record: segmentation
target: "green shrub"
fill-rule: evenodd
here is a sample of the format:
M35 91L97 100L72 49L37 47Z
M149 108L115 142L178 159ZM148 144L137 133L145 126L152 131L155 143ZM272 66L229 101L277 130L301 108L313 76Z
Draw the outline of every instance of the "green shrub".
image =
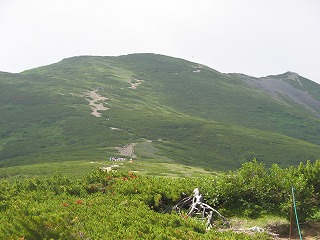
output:
M225 208L232 212L238 212L238 214L251 217L257 217L266 212L271 212L287 216L290 212L292 201L292 188L295 188L295 197L297 202L297 206L301 219L305 219L311 216L319 205L318 194L315 190L318 186L319 179L315 177L319 172L319 160L314 163L300 164L299 167L290 167L283 169L277 165L273 165L269 170L263 164L254 159L253 161L244 163L240 169L222 175L208 183L208 186L204 186L205 192L205 197L208 202L214 206Z
M264 214L275 214L283 216L289 216L291 204L291 189L293 185L295 191L299 218L302 220L308 218L319 220L317 196L315 192L317 181L314 176L318 173L319 162L302 164L298 167L291 167L283 169L275 165L268 169L262 164L255 160L242 165L241 169L212 177L206 176L195 178L172 178L144 176L130 172L116 172L108 173L98 170L89 174L81 179L67 178L59 175L49 178L33 178L11 182L0 180L0 239L71 239L188 239L269 239L268 234L257 234L253 236L243 233L239 234L231 231L220 232L213 230L205 232L205 223L191 218L182 218L172 210L172 206L180 199L183 192L190 196L194 188L199 187L207 202L229 216L241 215L248 218L254 218Z

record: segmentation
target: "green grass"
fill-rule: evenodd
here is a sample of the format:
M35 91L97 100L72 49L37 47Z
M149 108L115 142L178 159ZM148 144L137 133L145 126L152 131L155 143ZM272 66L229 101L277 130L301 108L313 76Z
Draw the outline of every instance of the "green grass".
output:
M59 63L31 70L18 74L0 73L0 123L0 167L34 164L77 161L98 161L118 154L115 148L130 143L138 143L136 151L138 158L147 163L154 161L202 168L210 171L234 169L254 157L268 165L275 163L285 166L319 158L320 154L320 120L298 107L289 107L278 102L261 92L251 89L239 78L221 73L203 66L198 74L193 72L197 64L182 60L159 55L147 54L136 54L120 57L76 57L63 60ZM108 98L107 103L108 110L102 112L102 118L97 118L91 115L91 110L85 97L85 92L99 88L100 95ZM144 80L137 89L130 89L129 79ZM313 96L318 94L317 86L311 85ZM152 140L148 147L143 147L146 140ZM307 79L303 86L308 86Z
M242 229L249 228L256 226L258 226L261 228L265 229L269 227L271 225L289 225L290 223L288 220L282 217L277 216L273 215L264 215L264 216L257 218L253 219L247 218L231 217L230 222L234 228L238 228Z
M58 161L50 163L47 162L43 163L34 164L0 168L0 179L11 180L32 178L36 176L41 177L51 177L57 175L72 177L82 177L89 173L102 167L106 167L118 165L115 169L125 172L131 171L148 176L161 176L177 178L178 177L196 177L202 175L214 175L218 172L208 171L199 167L192 167L180 164L150 161L133 160L133 164L128 161L124 162L111 162L105 159L104 160L92 161L75 160L73 161ZM161 162L161 159L157 160Z

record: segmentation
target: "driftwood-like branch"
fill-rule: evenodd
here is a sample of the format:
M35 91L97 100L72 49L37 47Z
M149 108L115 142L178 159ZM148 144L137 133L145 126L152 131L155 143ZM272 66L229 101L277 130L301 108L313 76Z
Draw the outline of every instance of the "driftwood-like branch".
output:
M229 223L226 218L215 209L213 208L209 205L203 202L203 197L200 193L198 188L195 188L192 196L186 197L179 201L173 208L176 212L182 215L181 210L187 208L188 212L187 216L189 217L193 217L197 215L198 215L202 216L199 218L203 220L207 219L206 228L208 230L212 228L214 224L212 219L213 217L213 213L216 213L223 221L228 227L230 227Z

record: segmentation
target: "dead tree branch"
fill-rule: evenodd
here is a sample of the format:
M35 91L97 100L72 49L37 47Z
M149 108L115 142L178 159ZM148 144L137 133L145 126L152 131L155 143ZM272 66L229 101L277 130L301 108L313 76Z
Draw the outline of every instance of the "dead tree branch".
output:
M213 213L216 213L223 221L229 228L231 226L230 225L226 218L220 213L209 205L203 202L203 197L200 193L198 188L195 188L192 196L186 197L179 201L173 208L179 215L182 215L181 209L188 209L188 212L187 216L190 217L201 216L200 219L203 220L207 219L206 228L208 230L212 228L214 226L213 221Z

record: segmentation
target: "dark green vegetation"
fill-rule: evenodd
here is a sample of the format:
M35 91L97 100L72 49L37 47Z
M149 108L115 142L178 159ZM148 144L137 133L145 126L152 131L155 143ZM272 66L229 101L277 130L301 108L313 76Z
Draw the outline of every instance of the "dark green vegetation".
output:
M48 163L71 161L100 161L119 154L114 148L130 143L137 143L135 151L138 160L142 162L180 164L201 167L207 170L224 170L237 168L244 162L254 157L270 166L274 162L281 166L296 165L302 161L320 159L320 110L316 104L320 99L320 85L298 76L293 76L288 73L263 79L256 79L237 74L223 74L207 67L179 59L153 54L134 54L120 57L93 57L89 56L69 58L55 64L34 69L18 74L0 73L0 166L5 167L49 162ZM304 98L293 99L283 90L276 97L274 92L257 87L261 83L271 79L277 83L286 84L300 92ZM96 93L106 98L104 106L110 109L101 112L101 118L91 115L88 92L97 89ZM130 88L130 82L136 85L136 89Z
M60 176L55 176L48 178L32 178L11 182L0 180L0 239L7 239L149 239L272 239L267 233L252 235L234 232L222 225L218 217L214 221L216 227L208 232L205 231L205 223L191 218L181 217L171 210L172 206L181 198L182 191L191 196L193 188L199 187L206 201L216 208L230 220L237 218L258 218L266 215L268 219L272 219L272 214L284 218L288 218L290 214L291 200L291 187L295 187L298 212L302 221L310 219L315 216L319 216L319 197L320 162L301 164L297 167L291 167L283 169L274 164L270 169L255 160L246 163L238 170L213 177L181 178L153 177L143 176L130 172L119 172L108 173L97 171L91 173L82 178L71 178ZM218 231L219 228L227 231ZM231 225L236 223L231 220Z
M179 199L182 192L189 194L198 186L208 202L230 219L289 219L291 187L295 187L300 220L319 220L319 204L320 154L320 85L291 72L259 79L239 74L223 74L207 67L179 59L153 54L134 54L120 57L73 57L54 64L16 74L0 72L0 179L0 239L44 239L139 239L247 239L269 239L265 233L255 236L213 230L206 232L202 223L191 219L184 219L171 212L171 208ZM110 164L109 157L122 155L115 147L123 147L134 142L134 163L119 163L121 171L109 174L93 170ZM88 102L100 97L95 106L110 109L97 111L102 117L93 116ZM220 170L236 170L228 173L213 173Z

